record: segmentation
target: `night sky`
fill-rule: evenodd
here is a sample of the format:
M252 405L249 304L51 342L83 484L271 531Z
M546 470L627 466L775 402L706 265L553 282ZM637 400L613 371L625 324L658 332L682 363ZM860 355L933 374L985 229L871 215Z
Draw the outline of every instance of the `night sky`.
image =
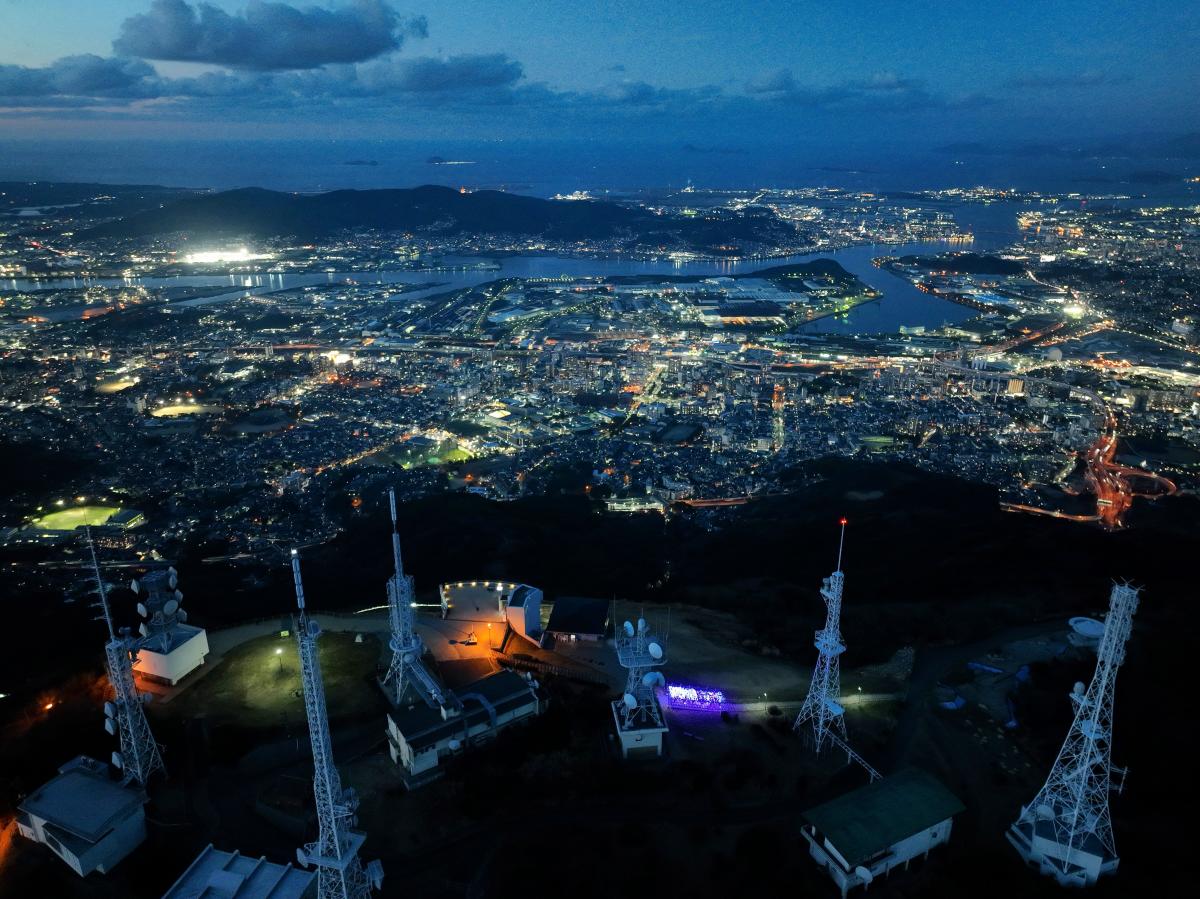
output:
M818 138L831 145L884 134L891 140L935 143L950 141L1114 140L1131 135L1177 134L1200 129L1200 12L1194 2L1014 2L1008 3L876 2L643 2L446 0L424 6L370 0L275 2L161 0L0 0L0 136L12 138L199 137L245 136L250 122L266 136L447 139L493 137L745 141Z

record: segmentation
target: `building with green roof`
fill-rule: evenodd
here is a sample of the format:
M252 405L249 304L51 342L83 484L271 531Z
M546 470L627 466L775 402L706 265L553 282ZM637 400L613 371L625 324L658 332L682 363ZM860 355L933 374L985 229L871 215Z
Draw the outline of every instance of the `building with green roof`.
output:
M809 844L812 857L824 868L839 887L843 897L853 887L869 884L876 878L901 865L906 867L913 857L927 855L929 850L949 840L953 817L965 808L960 800L935 778L921 770L910 767L804 812L802 832Z

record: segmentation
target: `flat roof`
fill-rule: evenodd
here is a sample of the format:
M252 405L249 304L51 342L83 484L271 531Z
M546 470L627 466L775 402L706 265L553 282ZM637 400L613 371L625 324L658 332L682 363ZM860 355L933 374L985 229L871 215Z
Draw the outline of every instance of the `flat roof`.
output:
M408 744L418 751L461 732L465 724L477 724L490 718L487 707L475 697L483 697L498 714L512 711L534 700L529 682L519 675L507 670L502 670L468 685L457 693L464 706L458 716L443 720L439 709L420 702L407 708L397 709L388 713Z
M920 769L907 768L804 812L802 817L832 844L852 868L899 841L946 820L964 809L962 802L937 779Z
M80 756L60 768L60 773L22 801L20 810L90 843L97 842L120 821L130 816L146 802L145 794L138 788L124 785L110 777L106 766L96 760Z
M163 899L265 899L300 899L310 893L317 875L315 871L305 871L288 864L271 863L264 856L256 859L233 852L218 850L209 844L170 889L164 894Z
M602 635L606 632L609 610L609 603L606 599L564 596L555 600L545 630L555 633L593 634Z

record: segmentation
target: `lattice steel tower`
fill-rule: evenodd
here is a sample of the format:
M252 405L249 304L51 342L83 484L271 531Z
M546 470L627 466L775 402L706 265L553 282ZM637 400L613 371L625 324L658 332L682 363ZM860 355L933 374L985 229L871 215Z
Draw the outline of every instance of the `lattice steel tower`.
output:
M1118 862L1110 817L1109 798L1115 774L1119 776L1118 792L1123 784L1125 770L1111 766L1111 750L1115 685L1139 601L1138 590L1126 584L1114 584L1110 598L1110 608L1099 647L1095 673L1089 687L1077 682L1070 696L1075 709L1075 719L1044 786L1008 831L1007 837L1026 861L1066 886L1086 886L1116 869Z
M291 562L299 611L296 626L298 650L301 665L303 689L314 765L314 795L319 827L318 839L298 850L297 856L301 864L318 866L318 899L365 899L382 884L383 873L381 863L374 860L364 868L358 854L366 835L353 829L356 824L357 797L352 789L343 789L333 760L323 683L317 648L320 627L316 621L308 619L305 608L299 556L296 550L292 550Z
M423 644L414 627L413 598L414 593L412 578L404 573L397 524L397 514L394 490L389 489L389 501L392 524L392 546L394 561L394 573L387 584L391 633L389 644L392 654L389 668L382 682L386 694L394 705L400 705L410 690L418 695L431 706L442 706L445 701L441 688L422 664Z
M127 628L114 630L106 591L89 527L87 536L98 597L97 605L108 628L109 640L105 647L108 676L115 698L105 703L106 731L119 736L120 751L113 753L112 761L123 773L125 782L135 781L144 787L155 772L165 770L160 750L150 729L143 706L147 697L139 693L134 680L133 665L136 655L136 641L131 637Z
M810 688L793 729L798 731L807 726L811 728L813 745L818 755L826 739L832 738L844 745L846 740L846 733L840 687L840 656L846 649L840 633L840 616L844 579L841 566L846 520L842 518L837 570L829 577L825 578L820 592L827 606L827 616L825 626L815 632L814 644L819 653Z
M655 689L665 684L665 679L657 668L666 662L665 650L661 639L652 635L645 619L639 617L636 624L627 620L615 641L619 664L627 670L627 679L623 698L613 704L620 730L631 730L640 727L662 728L664 724Z

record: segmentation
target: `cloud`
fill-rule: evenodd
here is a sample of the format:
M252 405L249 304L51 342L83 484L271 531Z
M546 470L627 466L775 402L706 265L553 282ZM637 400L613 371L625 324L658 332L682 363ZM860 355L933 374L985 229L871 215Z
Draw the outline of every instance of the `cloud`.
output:
M112 48L118 56L214 64L237 69L264 71L316 68L328 64L361 62L397 50L407 37L425 37L428 29L424 17L405 19L385 0L354 0L333 9L314 6L300 8L280 2L252 0L243 12L232 15L209 3L190 4L184 0L155 0L148 12L125 19Z
M865 79L850 80L830 85L817 86L801 84L789 69L779 69L761 74L745 85L746 94L771 102L815 109L829 108L861 109L876 111L918 111L926 109L953 109L976 108L994 103L991 98L977 94L957 97L933 93L922 81L888 72L879 73Z
M450 94L509 88L517 84L525 75L519 62L502 53L477 55L456 55L445 59L423 58L408 60L381 60L358 68L357 81L372 93Z
M655 86L643 81L630 81L626 80L606 86L597 91L570 95L589 103L599 102L617 106L646 107L680 106L704 103L721 95L720 89L714 86L704 86L696 88L665 88Z
M1037 73L1016 77L1006 82L1004 86L1019 90L1052 90L1076 88L1085 88L1124 83L1129 81L1128 76L1114 76L1100 70L1093 70L1076 73Z
M139 60L101 57L89 54L63 57L48 66L38 68L0 64L0 97L9 102L14 99L84 98L140 99L160 95L162 88L160 80L151 65Z

